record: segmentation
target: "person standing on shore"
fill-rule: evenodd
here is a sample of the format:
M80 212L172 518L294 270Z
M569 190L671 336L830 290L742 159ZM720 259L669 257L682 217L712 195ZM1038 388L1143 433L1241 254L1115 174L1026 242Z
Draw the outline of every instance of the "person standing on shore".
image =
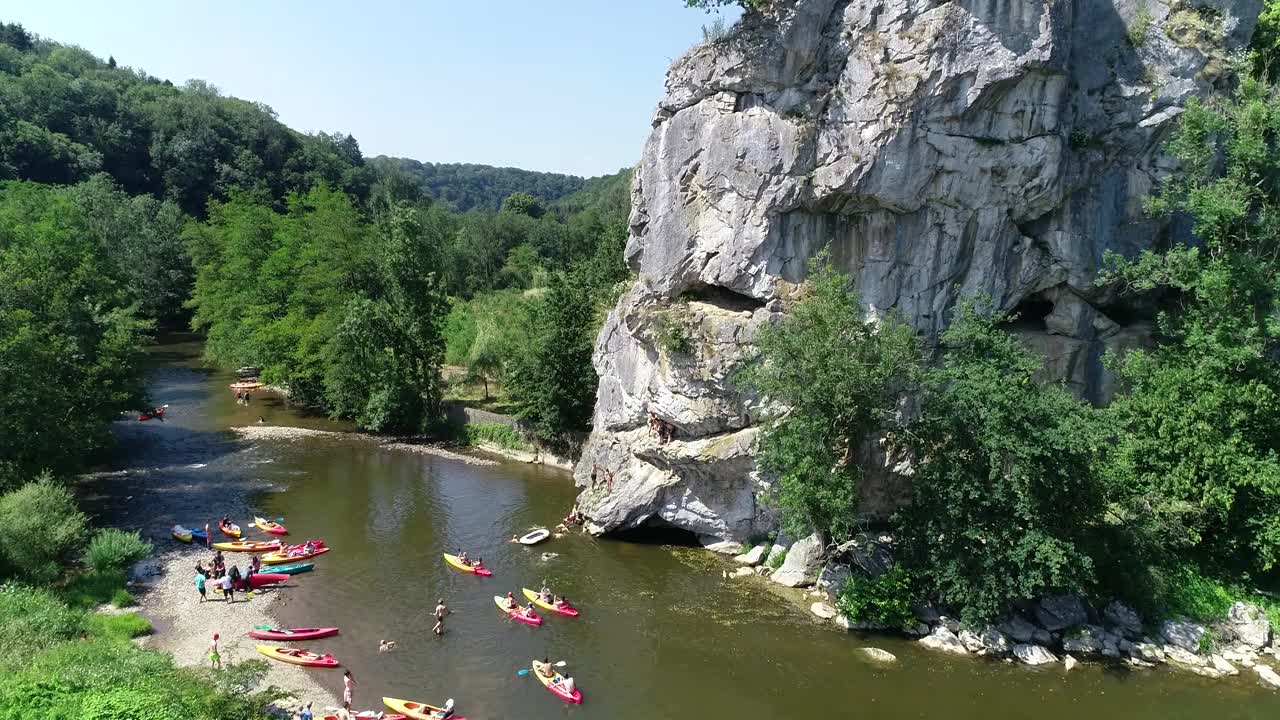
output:
M221 586L223 590L225 601L229 603L234 602L233 593L233 582L230 574L224 574L221 579Z
M206 601L206 577L203 573L202 569L199 568L195 577L195 584L198 590L200 598L200 602L202 603Z
M211 540L210 523L206 522L204 527L206 547L208 548L211 547Z
M214 632L209 647L209 658L211 665L211 669L222 669L221 659L219 649L219 634Z
M437 600L437 604L434 611L436 622L432 630L435 635L439 636L443 634L445 617L449 612L447 607L443 598Z
M355 686L355 682L349 669L344 672L344 686L343 697L344 709L350 710L353 704L353 691Z
M299 720L313 720L313 715L311 709L312 702L308 702L299 710L298 716Z

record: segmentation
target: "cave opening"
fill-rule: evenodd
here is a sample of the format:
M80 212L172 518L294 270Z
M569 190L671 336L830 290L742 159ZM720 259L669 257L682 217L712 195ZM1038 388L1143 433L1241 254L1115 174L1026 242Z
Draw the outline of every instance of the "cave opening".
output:
M606 537L631 544L676 546L685 547L700 547L697 534L683 528L676 527L659 518L651 517L639 527L625 529L609 533Z
M765 306L764 301L722 286L705 284L700 283L687 289L681 296L683 300L702 302L730 312L738 312L745 311L752 312Z
M1009 314L1010 319L1006 324L1007 329L1025 331L1047 331L1047 326L1045 320L1053 311L1054 303L1038 295L1032 295L1022 300Z

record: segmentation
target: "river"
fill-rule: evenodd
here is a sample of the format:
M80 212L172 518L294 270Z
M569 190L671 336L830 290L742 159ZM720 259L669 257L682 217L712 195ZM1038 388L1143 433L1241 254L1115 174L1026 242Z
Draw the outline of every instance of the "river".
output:
M273 611L286 626L341 626L342 635L308 645L334 654L357 679L357 708L378 707L383 694L439 704L453 696L460 713L474 720L500 718L649 720L682 716L703 719L771 717L982 720L1034 717L1038 720L1236 719L1280 717L1280 697L1257 686L1251 673L1236 681L1213 681L1163 669L1135 673L1089 665L1066 674L1060 665L1045 669L939 655L894 637L849 635L811 617L799 596L759 580L723 580L724 561L698 548L595 539L576 534L528 548L507 541L535 525L555 525L576 494L568 474L507 461L490 467L389 449L358 436L244 443L227 429L265 419L268 424L346 431L351 428L322 419L300 417L264 393L248 408L236 405L227 388L231 375L201 367L198 343L187 338L153 348L149 390L156 402L171 405L166 423L120 423L121 446L114 474L101 474L83 487L90 508L112 524L140 527L162 539L173 522L198 523L229 511L244 525L250 511L284 519L293 539L322 538L335 549L283 591ZM548 617L538 629L503 618L491 597L544 581L581 608L581 618ZM569 706L517 671L542 655L567 660L586 702ZM462 547L483 557L495 576L482 579L451 570L440 553ZM884 668L861 660L855 647L878 646L898 655L898 663ZM453 611L443 638L431 636L431 609L442 596ZM342 687L339 671L316 670L333 689ZM396 640L394 652L377 653L380 639Z

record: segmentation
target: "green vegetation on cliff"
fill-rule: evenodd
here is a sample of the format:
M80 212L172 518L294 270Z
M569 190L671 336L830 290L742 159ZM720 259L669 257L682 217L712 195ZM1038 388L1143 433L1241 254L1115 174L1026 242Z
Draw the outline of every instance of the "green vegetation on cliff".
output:
M935 357L922 366L912 354L877 351L896 330L891 317L870 331L851 296L831 294L848 280L820 269L790 316L760 342L762 361L745 376L759 391L791 409L765 426L760 445L762 464L778 474L778 502L790 525L818 529L837 541L848 539L858 526L859 473L847 471L847 453L872 431L882 432L891 460L910 459L912 503L892 519L899 539L898 563L914 582L883 586L856 582L844 603L873 617L892 604L881 595L906 589L975 621L994 617L1015 603L1054 593L1079 592L1102 599L1119 597L1147 612L1197 614L1272 578L1280 558L1280 356L1280 182L1280 90L1260 80L1245 77L1232 97L1189 103L1168 148L1183 166L1149 203L1153 215L1184 214L1194 219L1195 244L1148 251L1129 259L1111 255L1100 283L1115 284L1121 292L1178 298L1160 314L1154 345L1108 358L1122 385L1111 406L1096 409L1071 397L1064 388L1032 380L1044 364L1002 329L1005 319L977 300L958 307ZM917 403L909 412L890 412L910 397ZM855 362L850 340L871 356ZM830 380L824 369L854 363Z

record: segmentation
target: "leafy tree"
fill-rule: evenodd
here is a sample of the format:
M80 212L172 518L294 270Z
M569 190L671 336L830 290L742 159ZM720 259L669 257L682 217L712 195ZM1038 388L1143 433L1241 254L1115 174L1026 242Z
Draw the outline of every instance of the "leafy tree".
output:
M480 326L472 343L467 358L467 368L471 377L481 380L484 385L484 399L489 400L489 381L501 375L507 349L503 345L502 339L496 326L492 319L489 320Z
M1274 568L1280 560L1280 411L1280 371L1276 368L1277 292L1280 287L1280 201L1280 143L1275 128L1280 126L1280 99L1271 85L1245 78L1233 98L1209 104L1190 101L1169 147L1184 167L1150 204L1155 213L1186 213L1193 217L1197 244L1144 253L1130 263L1112 255L1106 282L1115 281L1131 291L1175 293L1182 301L1160 316L1157 347L1131 352L1114 363L1131 390L1110 409L1119 429L1105 471L1120 497L1116 512L1143 542L1153 563L1189 557L1217 570L1258 573Z
M942 339L942 365L925 372L920 416L893 437L914 463L912 503L896 517L903 557L932 599L960 610L968 623L991 618L1013 603L1053 592L1079 591L1089 586L1095 575L1089 540L1099 529L1105 498L1091 464L1104 439L1092 410L1057 385L1039 386L1032 379L1043 363L998 326L1003 319L971 301L961 305Z
M88 452L111 444L108 424L125 411L142 405L142 384L137 362L147 325L137 317L132 293L104 235L96 226L93 214L79 201L77 188L54 188L12 181L0 185L0 386L6 390L0 394L0 491L43 469L72 470Z
M100 531L93 537L85 551L84 557L87 564L99 573L123 570L148 556L152 549L152 544L142 539L138 532L127 532L112 528L108 528Z
M531 322L534 329L525 348L511 358L507 389L520 417L530 422L537 437L545 441L559 441L565 432L586 430L591 417L598 380L590 363L597 324L591 288L581 274L553 274L546 294L533 304Z
M802 298L782 323L761 333L758 343L760 359L739 377L744 386L760 394L775 410L766 418L759 442L759 461L765 470L777 476L776 496L787 526L798 535L812 527L840 539L849 536L856 527L858 492L864 449L874 433L895 422L897 405L915 376L920 354L914 332L892 314L876 319L867 316L847 277L834 269L824 257L814 261Z
M0 497L0 520L6 531L0 535L0 558L9 569L23 579L38 583L50 582L61 572L60 562L69 558L74 549L81 545L86 531L86 518L77 508L71 492L46 474Z
M542 216L545 211L537 199L525 192L517 192L506 197L503 201L501 207L501 212L524 215L536 219Z

